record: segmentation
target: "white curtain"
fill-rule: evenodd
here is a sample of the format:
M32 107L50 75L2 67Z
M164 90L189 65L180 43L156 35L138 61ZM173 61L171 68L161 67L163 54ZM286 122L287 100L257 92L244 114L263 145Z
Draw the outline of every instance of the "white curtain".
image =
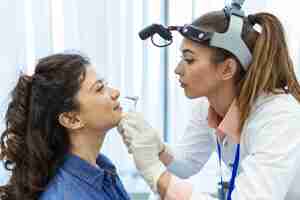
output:
M19 75L21 70L25 71L30 69L34 62L34 58L38 56L44 56L52 52L49 50L51 49L49 32L49 6L47 5L48 1L36 1L33 5L33 2L29 0L6 0L0 2L0 22L1 26L0 41L0 54L1 66L0 70L1 74L0 85L1 85L0 90L1 132L3 131L4 126L3 119L9 98L9 93L16 83L18 75ZM0 171L0 184L4 184L6 182L8 174L3 168L1 162Z
M161 1L145 1L135 0L129 1L109 0L49 0L45 1L33 0L6 0L0 3L1 12L0 16L5 29L2 30L0 40L3 41L0 48L2 65L1 72L2 77L1 100L1 113L3 118L7 104L9 93L15 84L19 73L23 70L32 73L37 59L46 55L72 49L79 50L89 56L100 74L107 79L112 86L120 89L122 95L135 95L139 96L138 110L142 112L155 128L163 131L164 126L163 111L164 102L162 98L164 90L162 84L164 77L160 66L162 54L155 49L150 49L151 45L142 43L138 38L138 32L144 25L155 21L160 23L161 13ZM145 183L136 177L133 163L118 135L114 129L107 136L103 150L117 165L128 191L143 191L147 189ZM6 183L8 175L1 166L0 170L0 184Z
M188 23L203 13L212 10L222 9L225 4L231 1L217 0L129 0L2 0L0 4L0 23L2 27L0 37L1 87L0 91L1 115L5 111L8 93L12 88L21 69L32 72L36 59L49 54L71 49L79 50L88 55L100 74L107 79L110 84L120 90L122 95L136 95L140 97L137 110L144 113L145 117L154 127L160 131L163 137L171 143L175 142L182 134L190 113L190 106L193 102L186 99L173 71L180 56L179 50L181 38L178 34L174 36L174 43L170 47L158 49L152 45L150 41L142 42L138 37L139 30L147 25L154 23L181 25ZM246 12L250 14L259 11L270 11L279 16L286 28L292 55L296 66L299 64L299 26L296 20L300 17L297 9L291 0L282 1L276 0L248 0L245 4ZM137 175L132 161L120 139L119 134L114 130L109 133L102 151L111 158L118 168L129 192L138 192L148 190L142 179L136 179ZM7 181L7 174L0 167L0 185Z

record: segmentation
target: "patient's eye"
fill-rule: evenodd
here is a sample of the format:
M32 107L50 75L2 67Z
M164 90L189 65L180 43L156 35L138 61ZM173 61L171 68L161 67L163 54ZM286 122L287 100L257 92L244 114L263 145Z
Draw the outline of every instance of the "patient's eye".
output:
M109 84L104 80L99 80L97 81L96 92L102 92L102 90Z
M103 90L104 86L105 85L99 85L101 86L97 86L96 91L97 92L101 92Z

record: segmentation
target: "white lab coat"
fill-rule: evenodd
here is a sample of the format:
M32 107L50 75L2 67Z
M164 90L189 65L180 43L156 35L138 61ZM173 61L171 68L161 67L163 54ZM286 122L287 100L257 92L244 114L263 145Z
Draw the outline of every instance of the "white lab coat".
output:
M300 200L300 105L291 95L283 94L278 95L263 95L258 98L244 127L241 134L240 151L240 162L238 176L236 177L235 188L232 194L232 200L239 200L253 199L258 200ZM209 128L207 122L208 104L207 100L203 98L195 108L191 118L181 141L172 150L174 158L173 162L168 167L169 171L182 178L186 178L197 173L207 161L212 153L216 148L216 143L214 130ZM222 144L222 155L224 163L229 167L233 161L235 152L235 145L225 137ZM193 192L192 199L215 199L208 195Z

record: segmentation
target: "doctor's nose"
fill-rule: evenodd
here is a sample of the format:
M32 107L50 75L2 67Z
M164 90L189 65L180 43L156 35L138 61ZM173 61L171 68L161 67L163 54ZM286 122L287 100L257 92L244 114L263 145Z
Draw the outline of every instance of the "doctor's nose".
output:
M175 74L182 76L183 74L183 66L181 62L179 62L176 67L174 71Z

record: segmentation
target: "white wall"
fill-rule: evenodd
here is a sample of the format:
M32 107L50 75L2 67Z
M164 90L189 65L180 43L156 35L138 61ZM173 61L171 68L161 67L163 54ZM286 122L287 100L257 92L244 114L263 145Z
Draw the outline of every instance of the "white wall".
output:
M0 58L1 62L0 71L1 76L0 81L0 103L1 117L3 117L3 112L7 105L8 93L12 88L15 83L16 78L20 67L24 58L24 40L24 23L20 23L20 19L24 19L24 12L22 8L23 0L11 0L7 1L0 2L0 22L1 26L0 49ZM0 165L0 184L3 184L6 178L3 174L7 174L3 170L2 165ZM3 123L0 123L0 130L3 131Z

